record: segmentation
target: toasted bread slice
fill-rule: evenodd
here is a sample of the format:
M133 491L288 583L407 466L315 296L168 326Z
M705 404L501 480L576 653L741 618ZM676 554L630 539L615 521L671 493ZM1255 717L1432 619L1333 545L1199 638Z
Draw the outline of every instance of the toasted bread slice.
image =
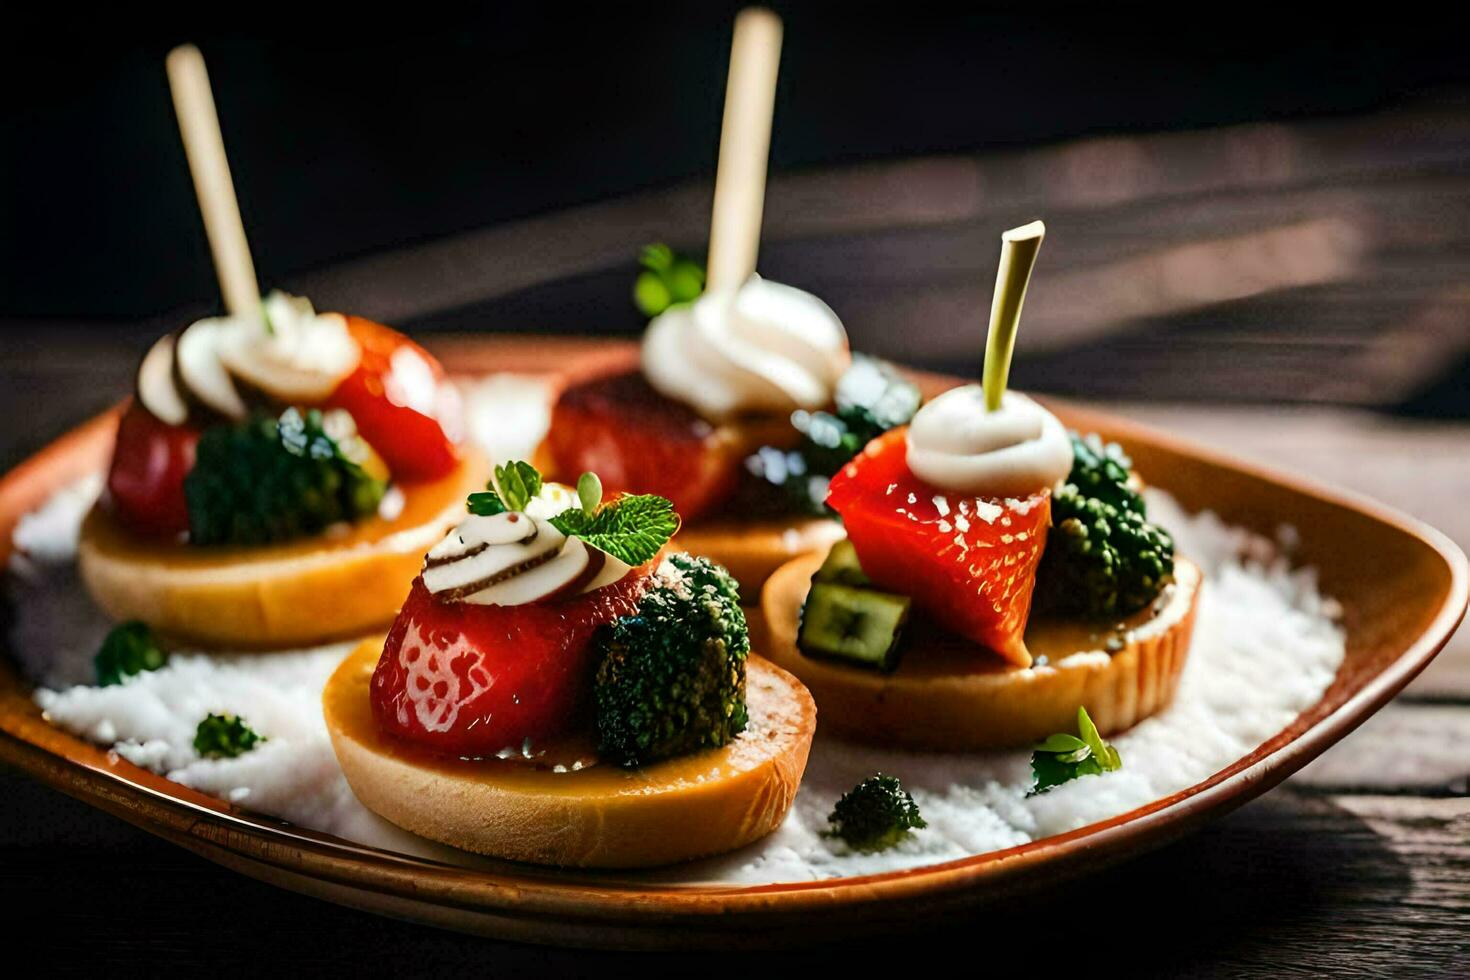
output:
M1074 731L1078 706L1085 706L1103 735L1118 732L1163 709L1173 697L1188 652L1201 583L1200 569L1185 559L1176 559L1175 580L1151 607L1119 624L1095 625L1033 617L1024 638L1037 663L1027 668L1016 667L964 640L928 630L907 638L910 647L892 675L804 655L795 646L801 609L821 556L806 556L784 565L768 579L761 598L769 659L797 675L809 687L820 708L825 730L859 741L886 746L934 750L975 750L1026 745L1056 732ZM1109 654L1104 648L1111 637L1119 648Z
M746 521L719 518L701 521L682 527L675 538L678 547L693 554L707 557L724 566L739 582L743 601L752 604L758 601L762 586L775 570L794 558L815 552L825 554L832 544L844 536L842 525L836 520L817 517L794 517L790 519L768 518Z
M816 723L816 710L808 691L790 674L753 655L748 662L747 693L750 721L745 731L727 746L630 770L606 763L561 773L515 761L453 759L428 754L381 732L372 717L368 686L382 648L381 641L365 641L346 658L327 683L323 696L325 720L340 764L354 793L368 808L412 833L462 849L512 860L567 867L633 868L662 865L730 851L765 836L778 826L792 803L806 763Z
M135 536L117 524L105 510L96 506L82 524L78 555L81 576L93 599L115 620L140 619L171 639L208 646L247 649L299 647L359 635L390 624L421 567L423 553L463 516L467 494L484 486L489 464L478 452L466 449L458 468L439 480L403 486L403 510L391 520L376 516L357 522L341 532L263 547L197 547Z

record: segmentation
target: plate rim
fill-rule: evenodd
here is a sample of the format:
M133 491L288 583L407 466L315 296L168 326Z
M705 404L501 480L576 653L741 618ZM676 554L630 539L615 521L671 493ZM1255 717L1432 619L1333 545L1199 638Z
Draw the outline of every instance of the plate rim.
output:
M1202 781L1114 817L1006 849L895 871L822 880L745 885L619 881L613 874L582 881L566 873L507 864L507 871L472 869L370 847L234 808L120 760L104 766L84 762L26 738L9 712L0 708L0 757L36 779L224 864L261 876L241 864L263 864L287 876L299 876L422 905L511 920L558 916L594 929L617 925L658 928L702 922L723 932L804 910L861 912L917 897L934 903L974 896L981 884L997 896L1018 889L1035 867L1050 869L1050 881L1125 857L1133 843L1154 847L1269 790L1353 730L1407 685L1443 647L1465 615L1470 592L1470 562L1443 532L1362 494L1221 450L1100 409L1042 396L1069 417L1124 439L1140 437L1155 445L1358 513L1419 540L1439 556L1449 572L1450 584L1434 616L1410 644L1327 715L1296 731L1321 698L1270 738ZM66 432L0 478L0 559L10 552L9 524L31 496L49 493L75 476L57 463L100 439L120 410L115 407ZM81 749L103 752L83 739L46 726ZM489 348L524 339L501 336ZM44 480L48 463L63 475Z

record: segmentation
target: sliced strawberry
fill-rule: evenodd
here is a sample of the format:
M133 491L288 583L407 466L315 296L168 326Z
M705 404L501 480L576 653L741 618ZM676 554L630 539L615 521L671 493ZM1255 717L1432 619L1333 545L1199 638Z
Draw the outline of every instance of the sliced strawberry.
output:
M200 430L188 425L176 426L160 421L135 400L127 406L120 421L114 452L107 478L105 505L124 526L140 534L173 536L188 531L188 515L183 481L193 466Z
M711 511L733 491L740 471L740 449L735 442L684 404L668 398L653 389L638 370L595 378L564 390L554 409L547 442L558 479L573 483L582 472L597 472L606 492L654 493L669 499L686 522Z
M912 597L915 604L948 629L986 647L1013 663L1028 667L1031 661L1023 641L1038 565L1049 525L1050 492L1044 489L1023 500L957 496L922 482L910 472L906 460L906 428L897 428L877 438L831 480L827 501L841 516L864 571L878 586Z
M399 332L361 317L347 316L348 329L364 351L360 363L329 397L328 405L349 411L361 436L383 458L396 480L410 482L438 479L452 470L458 459L456 443L460 409L456 390L445 378L443 367L431 354Z
M372 681L371 696L375 719L384 730L438 753L469 758L491 757L504 750L532 752L561 737L590 729L589 694L595 671L592 640L597 627L634 612L649 579L645 565L613 585L588 593L516 606L494 606L437 600L417 579L390 632Z

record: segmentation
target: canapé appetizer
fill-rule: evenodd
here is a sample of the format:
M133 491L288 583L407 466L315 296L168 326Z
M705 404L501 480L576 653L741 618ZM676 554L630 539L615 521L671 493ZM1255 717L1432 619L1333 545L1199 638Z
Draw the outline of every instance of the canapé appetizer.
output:
M1104 734L1122 730L1165 706L1173 694L1188 648L1200 579L1196 566L1175 556L1170 535L1148 522L1138 482L1120 448L1070 435L1053 414L1023 395L1003 391L1016 319L1043 228L1039 222L1007 233L987 354L985 384L954 388L924 405L911 423L874 439L831 480L827 501L841 516L849 536L826 555L796 559L779 569L766 584L762 597L771 657L809 685L831 730L874 742L940 749L968 749L1024 744L1070 728L1083 706Z
M675 261L666 248L652 247L645 255L649 290L684 300L658 313L646 329L639 362L572 383L558 398L546 446L547 464L560 479L594 468L612 489L659 494L672 499L687 522L679 544L723 562L748 590L755 590L777 564L794 554L823 547L841 534L832 522L790 506L787 495L761 491L765 482L746 463L759 450L779 455L794 449L804 436L791 422L818 412L841 413L844 403L878 398L871 390L872 364L853 382L846 379L852 363L846 331L831 307L809 292L755 275L781 25L769 11L746 11L736 20L711 230L707 290L697 267Z
M843 533L823 502L828 479L872 437L908 421L920 403L919 390L893 367L873 358L847 355L844 340L840 367L809 370L825 357L809 346L789 361L786 353L758 351L758 338L782 333L788 352L798 351L806 335L802 317L756 323L738 310L756 292L787 296L793 306L818 299L787 286L753 278L733 296L702 295L689 305L674 306L651 322L642 347L642 368L586 379L564 390L554 410L546 448L552 470L565 477L588 465L612 474L608 486L669 496L690 517L680 533L680 546L721 560L747 589L757 589L775 567L796 554L823 549ZM785 301L752 300L775 316ZM796 379L787 391L772 379Z
M483 480L487 467L475 452L455 445L455 392L434 357L396 331L360 318L315 313L308 302L273 293L255 316L206 319L159 340L143 358L134 397L123 412L103 497L83 525L79 545L80 574L95 600L116 619L141 620L165 634L207 644L264 647L305 644L362 632L390 621L425 548L462 515L464 495Z
M472 515L431 548L386 641L366 641L335 671L324 692L325 719L341 766L360 801L396 825L445 844L503 858L561 866L630 867L666 864L734 849L770 833L783 819L802 776L815 726L815 708L805 688L792 676L751 653L736 583L710 560L663 550L678 523L671 504L661 497L621 495L603 504L600 481L587 473L575 489L547 483L525 462L498 467L490 491L469 497Z
M79 547L80 572L93 597L114 618L145 622L166 635L207 644L260 647L304 644L363 632L390 622L426 546L459 518L467 490L483 481L488 468L476 453L457 447L458 397L435 358L396 331L361 318L316 312L308 301L276 292L260 300L198 51L183 47L169 58L170 76L230 314L201 320L158 340L140 361L134 396L122 413L103 497L83 525Z

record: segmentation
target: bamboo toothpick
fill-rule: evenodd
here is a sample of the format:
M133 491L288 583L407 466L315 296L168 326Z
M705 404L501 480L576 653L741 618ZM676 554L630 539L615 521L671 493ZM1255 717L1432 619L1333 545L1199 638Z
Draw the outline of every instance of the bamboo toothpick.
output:
M166 67L176 113L226 309L233 316L260 315L260 293L228 165L212 93L202 55L195 45L183 45L168 53Z
M1030 278L1045 232L1044 222L1038 220L1002 233L1002 250L991 311L985 354L982 383L987 412L999 409L1006 389L1017 329Z
M755 271L759 244L775 94L783 28L779 16L764 8L747 8L736 16L727 84L712 215L707 275L709 290L740 287Z

